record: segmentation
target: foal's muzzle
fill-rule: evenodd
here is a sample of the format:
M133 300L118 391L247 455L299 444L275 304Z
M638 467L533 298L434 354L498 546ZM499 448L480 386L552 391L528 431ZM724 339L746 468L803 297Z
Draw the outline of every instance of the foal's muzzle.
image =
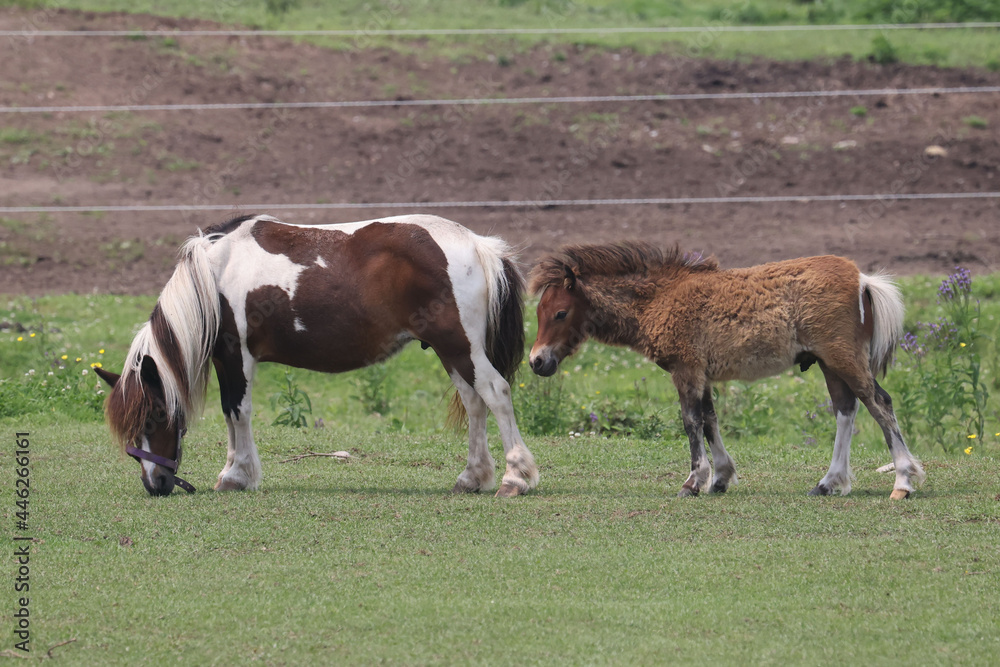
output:
M534 373L540 376L547 377L552 376L557 370L559 363L554 354L550 352L546 352L530 359L530 366Z

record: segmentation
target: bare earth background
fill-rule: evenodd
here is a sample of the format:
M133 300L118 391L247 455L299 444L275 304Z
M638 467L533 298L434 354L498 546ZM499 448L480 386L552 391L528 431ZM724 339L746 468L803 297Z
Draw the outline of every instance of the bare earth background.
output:
M238 213L269 212L261 203L413 202L409 209L275 212L279 218L298 223L341 222L409 212L437 213L483 233L497 234L521 248L525 263L564 243L640 238L717 255L724 266L739 266L804 255L834 253L854 258L864 271L884 267L898 274L947 272L958 262L980 273L1000 270L1000 200L863 203L841 202L726 205L428 209L421 202L440 201L1000 191L1000 95L885 96L861 98L526 105L318 110L9 114L0 117L0 205L233 204L232 211L200 213L12 214L0 219L0 293L102 292L156 294L169 276L179 243L197 230ZM718 62L551 45L456 59L426 56L415 41L409 53L365 49L338 51L271 38L15 38L0 40L0 104L22 106L503 97L1000 85L1000 73L859 62ZM208 22L137 16L94 15L66 11L51 16L45 29L210 28ZM0 29L21 29L23 12L0 9ZM946 156L925 155L931 145L944 147Z

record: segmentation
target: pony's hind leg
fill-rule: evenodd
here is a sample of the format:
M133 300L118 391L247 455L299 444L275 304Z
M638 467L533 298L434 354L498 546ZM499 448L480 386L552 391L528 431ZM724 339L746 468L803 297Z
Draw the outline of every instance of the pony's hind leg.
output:
M706 385L703 395L702 402L703 428L704 436L710 447L714 469L714 476L710 492L717 493L723 493L727 491L729 486L737 483L735 463L724 447L719 428L710 385Z
M469 493L489 490L493 488L495 481L495 462L489 452L486 425L488 407L479 395L457 372L452 372L452 380L468 415L469 441L469 454L466 468L459 476L453 489L454 493Z
M820 366L823 372L836 416L837 429L830 468L826 474L808 495L830 495L839 490L841 495L846 495L851 491L850 448L859 401L847 382L821 362Z
M881 428L894 463L896 476L893 490L890 497L895 500L907 498L914 491L913 482L920 483L925 479L925 473L918 459L911 454L902 437L893 409L890 395L875 380L874 385L875 390L873 396L862 399L867 408Z

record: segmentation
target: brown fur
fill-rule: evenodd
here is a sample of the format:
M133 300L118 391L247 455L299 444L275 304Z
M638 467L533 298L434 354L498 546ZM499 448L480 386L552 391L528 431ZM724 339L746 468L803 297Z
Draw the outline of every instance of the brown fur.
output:
M820 364L838 414L837 445L829 473L812 492L818 496L851 489L847 454L858 400L862 401L882 428L897 469L896 489L911 490L910 478L923 479L920 463L911 456L899 432L889 396L874 378L889 363L902 325L902 302L894 285L883 276L862 276L852 261L833 256L810 257L733 270L720 270L714 259L687 258L676 248L666 254L645 243L621 243L602 246L571 246L542 259L531 274L530 289L541 296L538 308L538 337L531 351L531 365L536 374L548 375L587 338L634 349L670 373L679 394L684 425L691 444L692 471L680 495L697 495L709 481L704 443L707 438L717 459L713 491L724 491L735 479L735 468L721 441L711 391L713 381L753 380L774 375L797 363L804 369L816 361Z

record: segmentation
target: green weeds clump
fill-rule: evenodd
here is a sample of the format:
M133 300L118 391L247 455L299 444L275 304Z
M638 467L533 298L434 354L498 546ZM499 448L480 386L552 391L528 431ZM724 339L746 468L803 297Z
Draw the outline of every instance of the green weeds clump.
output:
M282 390L271 395L270 399L273 410L277 411L277 416L272 423L272 426L278 425L296 428L304 428L308 427L307 415L312 415L312 404L308 394L299 388L295 381L294 375L285 371L285 385Z

